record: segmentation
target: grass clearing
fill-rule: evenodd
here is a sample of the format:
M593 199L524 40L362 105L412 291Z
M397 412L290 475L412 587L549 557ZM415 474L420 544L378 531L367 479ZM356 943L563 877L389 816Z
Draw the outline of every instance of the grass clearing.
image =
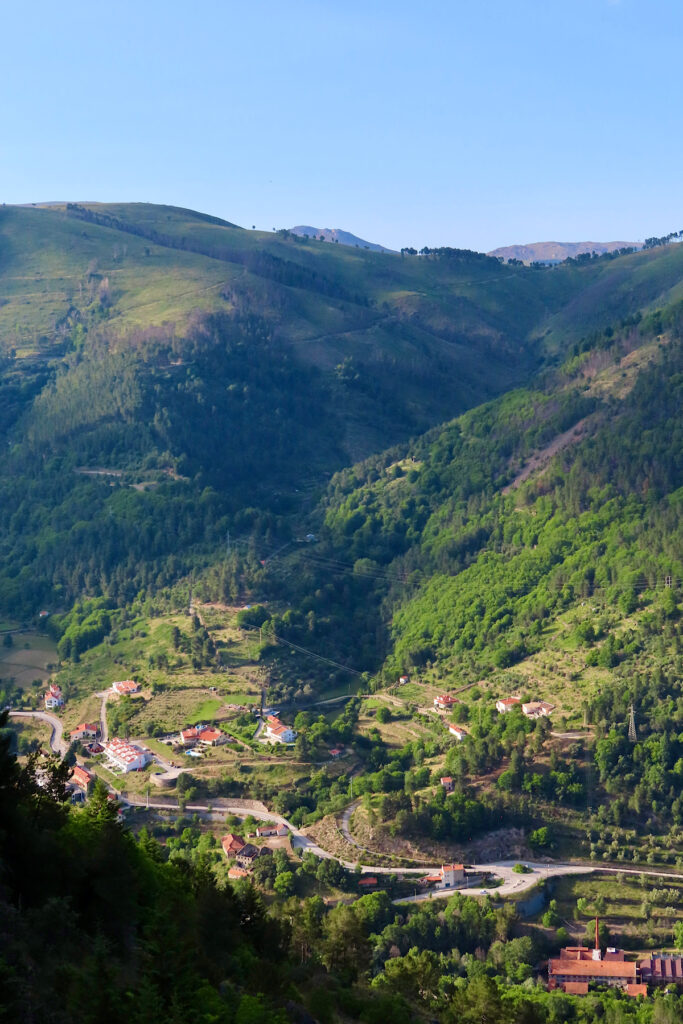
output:
M13 634L13 642L11 648L0 644L0 677L10 679L19 689L30 689L37 679L41 685L52 676L58 660L56 644L43 633L27 633Z
M610 932L613 944L632 950L663 949L672 948L674 925L683 919L683 880L670 878L663 874L659 876L641 876L611 873L607 875L569 876L552 880L551 895L557 902L557 911L563 923L574 939L582 938L587 925L598 915ZM585 910L579 911L576 905L579 898L586 901Z

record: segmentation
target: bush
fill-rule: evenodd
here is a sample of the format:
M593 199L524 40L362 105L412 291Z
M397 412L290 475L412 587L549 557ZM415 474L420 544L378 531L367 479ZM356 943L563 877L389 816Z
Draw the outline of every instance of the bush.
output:
M549 848L552 844L552 831L548 826L544 826L531 832L529 836L529 844L534 849L544 849Z

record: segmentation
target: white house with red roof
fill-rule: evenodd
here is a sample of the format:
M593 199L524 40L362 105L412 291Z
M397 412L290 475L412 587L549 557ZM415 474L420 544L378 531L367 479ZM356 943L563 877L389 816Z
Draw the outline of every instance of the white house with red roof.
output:
M460 701L454 696L447 694L443 694L434 698L434 709L447 711L452 710Z
M269 825L256 827L256 836L260 838L275 837L285 837L289 834L289 830L287 826L283 824L278 825Z
M521 699L518 697L507 697L496 701L496 709L501 715L510 711L521 703Z
M464 740L467 734L465 730L460 727L451 724L448 729L449 733L460 742Z
M199 730L195 727L191 727L180 731L179 736L179 742L185 746L193 746L198 742Z
M46 709L50 710L58 708L64 705L64 699L62 694L61 687L56 684L50 684L44 698L44 701Z
M440 783L447 793L453 792L454 786L454 782L452 777L440 777Z
M124 680L124 681L113 682L111 689L116 693L120 695L128 695L139 692L141 688L139 684L132 680Z
M276 717L271 715L266 717L265 722L265 726L266 738L273 742L279 742L289 744L294 742L297 735L296 731L285 725Z
M197 738L200 743L207 746L215 746L226 742L227 738L226 734L219 730L208 728L199 730Z
M450 864L441 866L439 888L453 888L464 883L466 879L465 869L463 864Z
M143 769L150 759L149 753L137 746L118 738L114 738L104 745L104 753L113 768L122 773Z
M100 727L99 723L81 723L74 729L70 731L70 738L71 742L79 742L85 739L89 740L97 737L100 732Z

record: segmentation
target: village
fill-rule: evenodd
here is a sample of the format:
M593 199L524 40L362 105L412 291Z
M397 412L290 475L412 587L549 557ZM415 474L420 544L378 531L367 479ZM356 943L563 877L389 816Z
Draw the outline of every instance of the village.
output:
M547 986L572 995L585 995L595 986L619 987L628 997L644 996L656 988L683 985L683 957L668 952L633 958L615 946L600 947L597 917L595 946L565 946L546 962ZM170 749L172 760L163 758L141 741L118 737L106 738L106 722L82 722L69 732L69 743L79 745L85 754L103 763L114 777L145 770L152 763L162 770L151 778L160 786L176 779L181 772L179 758L201 758L205 750L235 743L235 738L222 728L200 722L159 738ZM231 883L255 880L255 866L284 848L289 858L311 848L324 858L330 855L310 844L310 840L289 824L278 820L262 822L247 832L230 831L220 836L220 847ZM416 895L398 897L397 902L439 899L457 891L495 900L505 897L494 866L467 865L463 863L444 863L436 869L406 873L397 868L394 876L409 882ZM262 743L291 748L298 732L282 721L277 710L259 707L251 709L258 722L255 738ZM495 699L495 711L504 716L516 709L530 722L549 717L555 709L551 703L539 699L527 700L515 695ZM75 761L70 780L73 802L84 802L96 781L98 773ZM379 891L387 885L386 877L366 865L357 876L357 894ZM432 698L433 714L453 717L461 700L453 694L441 693ZM58 711L65 703L59 686L51 683L43 699L46 711ZM140 692L140 685L132 679L113 682L109 691L113 697L134 695ZM468 730L449 721L445 724L449 734L460 744L467 739ZM455 791L455 778L442 774L438 783L447 796ZM120 815L140 808L124 799L120 805ZM535 869L518 864L521 874L515 885L521 886L524 873ZM329 754L337 758L343 751L333 748ZM406 685L409 680L404 676L398 685Z

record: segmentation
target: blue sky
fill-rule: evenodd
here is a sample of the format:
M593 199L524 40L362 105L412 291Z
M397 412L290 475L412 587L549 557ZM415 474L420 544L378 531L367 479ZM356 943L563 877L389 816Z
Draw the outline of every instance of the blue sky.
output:
M680 54L683 14L681 0L270 0L235 3L230 0L122 0L108 4L11 0L3 6L0 93L0 201L13 202L52 200L142 200L187 206L267 230L300 223L343 228L392 247L448 244L485 250L498 245L543 240L637 240L683 227L683 77Z

